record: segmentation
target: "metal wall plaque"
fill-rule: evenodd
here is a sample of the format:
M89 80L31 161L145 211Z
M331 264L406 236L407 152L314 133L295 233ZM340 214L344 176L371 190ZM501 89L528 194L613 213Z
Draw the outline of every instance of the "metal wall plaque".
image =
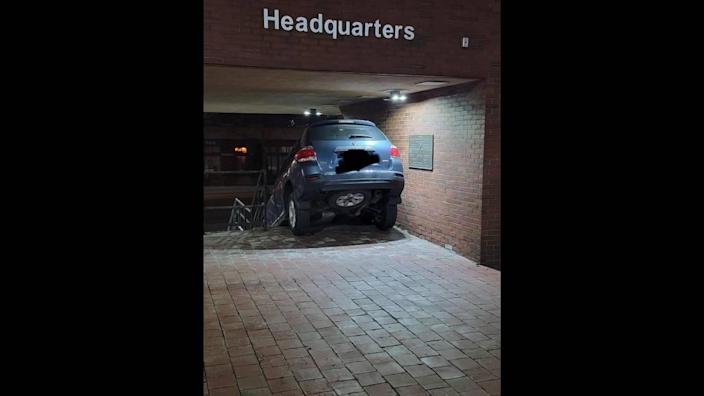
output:
M409 168L432 170L433 168L433 135L409 135Z

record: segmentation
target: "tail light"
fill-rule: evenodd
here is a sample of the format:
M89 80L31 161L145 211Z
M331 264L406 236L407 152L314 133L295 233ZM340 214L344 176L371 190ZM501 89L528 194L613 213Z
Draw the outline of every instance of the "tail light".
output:
M299 150L295 155L294 159L298 162L314 161L317 160L316 153L313 147L311 146L306 146Z
M399 158L400 156L400 154L398 149L394 144L393 146L392 144L390 153L391 157L395 157Z

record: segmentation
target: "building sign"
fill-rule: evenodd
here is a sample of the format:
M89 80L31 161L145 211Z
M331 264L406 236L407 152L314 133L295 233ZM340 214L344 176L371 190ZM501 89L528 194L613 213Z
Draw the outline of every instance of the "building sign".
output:
M409 149L408 153L409 163L409 167L418 169L433 170L433 135L409 135Z
M414 27L401 25L382 24L378 18L373 22L348 21L324 18L322 13L317 14L317 16L310 18L302 16L294 17L287 15L282 15L278 9L274 9L271 13L268 8L263 8L263 23L264 29L269 29L301 32L330 35L335 40L339 36L372 37L397 40L400 38L407 40L413 40L415 36Z

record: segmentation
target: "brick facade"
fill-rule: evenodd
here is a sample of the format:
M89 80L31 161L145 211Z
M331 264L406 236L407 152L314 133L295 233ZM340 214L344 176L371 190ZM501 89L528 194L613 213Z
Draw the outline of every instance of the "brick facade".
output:
M346 118L356 118L369 119L376 123L399 149L404 163L406 186L402 195L403 204L399 206L398 224L413 233L439 245L451 245L455 251L476 261L480 260L481 245L483 164L485 119L485 83L469 83L461 86L438 89L419 94L411 95L408 102L401 104L377 100L346 106L341 109ZM409 135L434 134L434 162L432 171L408 168L408 153Z
M499 2L495 0L388 0L384 1L360 0L352 2L345 0L302 0L293 2L289 0L245 1L239 0L205 0L204 50L205 64L213 64L292 69L378 73L440 75L460 77L486 77L491 61L498 55ZM412 25L415 29L415 36L413 40L345 36L334 39L326 34L265 29L263 25L263 8L280 10L281 14L311 18L322 12L324 18L368 22L379 19L381 23ZM470 48L461 48L461 39L464 35L471 38Z
M486 98L486 107L484 145L484 151L482 205L482 243L480 264L501 269L501 152L501 146L500 79L500 65L497 61L492 67L487 81Z

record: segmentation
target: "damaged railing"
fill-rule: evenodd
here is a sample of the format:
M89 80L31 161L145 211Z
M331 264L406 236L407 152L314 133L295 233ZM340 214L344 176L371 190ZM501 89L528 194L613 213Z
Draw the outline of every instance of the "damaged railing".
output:
M203 208L207 212L221 211L229 210L229 218L225 225L227 231L240 231L249 230L258 227L266 227L265 216L265 206L268 195L268 189L266 183L266 170L264 169L254 172L246 172L249 173L258 173L257 184L250 204L245 204L242 200L237 197L234 198L232 206L208 206ZM231 174L237 172L227 172Z
M263 225L263 219L261 215L264 204L257 204L247 205L237 198L235 198L231 211L227 227L227 231L237 230L242 231L254 228Z

